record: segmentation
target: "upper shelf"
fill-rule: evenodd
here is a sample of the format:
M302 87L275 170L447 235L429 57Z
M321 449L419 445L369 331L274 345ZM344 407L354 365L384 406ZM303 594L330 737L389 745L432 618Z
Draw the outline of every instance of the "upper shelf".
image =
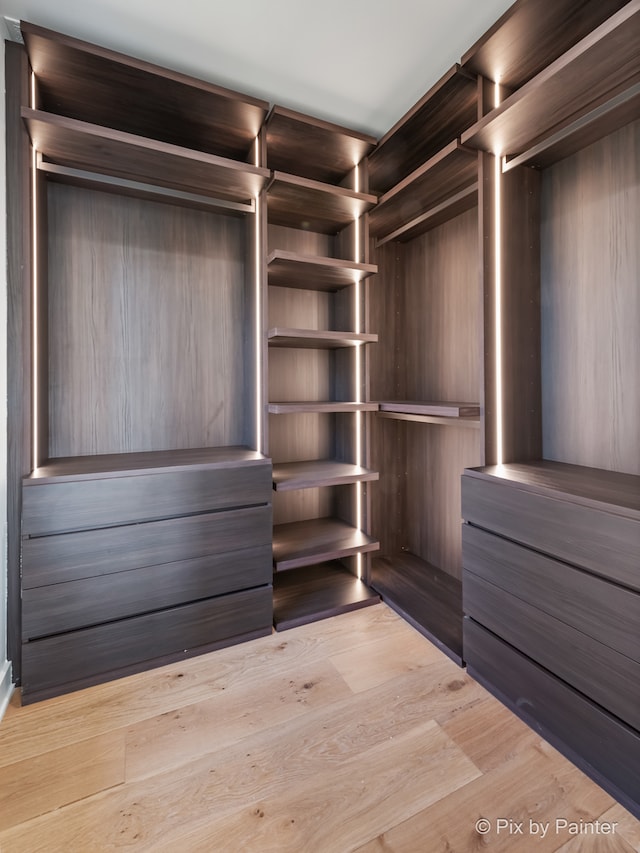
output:
M345 401L287 401L285 402L268 402L268 413L273 414L321 413L346 413L378 411L378 403L367 402Z
M520 155L568 126L575 124L585 115L596 110L630 89L640 81L640 0L633 0L509 97L500 105L463 134L462 141L466 145L504 155ZM608 125L602 126L602 132L606 132ZM609 130L617 129L612 123Z
M285 491L341 485L378 480L379 476L378 472L351 463L347 463L336 460L314 460L308 461L273 464L273 488L277 491Z
M378 269L376 265L325 257L304 255L284 250L275 250L267 258L269 285L319 291L336 291L352 285L356 282L377 273Z
M574 0L517 0L496 22L466 53L461 60L463 68L469 72L481 75L510 89L517 89L545 68L625 5L626 0L584 0L578 3Z
M454 196L477 181L477 154L473 151L465 148L455 139L442 150L383 196L370 216L370 233L375 237L387 236L430 209Z
M267 163L270 169L294 173L313 180L336 184L340 183L375 146L376 138L276 105L268 117L266 124L267 154Z
M268 186L268 220L275 224L330 234L335 234L371 209L376 203L377 199L375 195L363 193L305 178L276 171Z
M270 346L296 348L319 349L333 349L358 346L362 344L378 342L378 334L370 333L362 333L338 331L280 328L279 327L268 330L268 342Z
M136 135L239 160L247 160L268 110L269 103L166 69L22 21L21 27L30 62L36 77L39 105L43 110Z
M145 181L178 190L184 190L237 202L251 201L257 196L269 177L267 169L205 153L59 116L23 108L22 115L35 148L49 159L64 166L76 167L135 181Z
M399 420L445 425L469 426L475 428L480 426L480 406L475 403L425 401L384 401L379 403L379 412L381 416Z
M432 157L441 149L455 139L477 120L477 88L475 76L454 65L381 139L376 149L369 157L369 178L371 188L378 192L384 193Z

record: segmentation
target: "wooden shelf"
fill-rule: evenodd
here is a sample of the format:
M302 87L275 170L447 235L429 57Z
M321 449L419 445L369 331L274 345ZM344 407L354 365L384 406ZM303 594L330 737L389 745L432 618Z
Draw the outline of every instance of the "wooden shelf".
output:
M273 488L277 491L288 491L374 481L379 479L379 473L357 465L333 460L313 460L309 461L273 464Z
M461 214L476 207L478 203L478 184L474 183L427 211L402 225L375 242L378 247L392 241L406 242L443 224Z
M468 427L478 429L480 425L480 408L478 404L472 403L397 401L378 402L379 408L378 416L391 419L449 426Z
M462 135L463 144L508 156L520 154L535 146L636 85L640 78L640 52L638 48L640 27L640 0L633 0L509 97L499 106ZM602 133L607 133L606 120L602 127ZM618 129L613 121L609 130Z
M409 552L402 552L397 554L376 556L372 559L371 587L381 594L383 601L397 611L458 664L462 664L462 626L463 622L461 581Z
M166 472L168 468L177 471L183 471L193 467L207 470L235 467L239 464L248 465L261 465L267 460L261 453L244 446L219 447L95 455L51 459L44 462L23 479L24 486L30 486L55 482L103 479L114 477L144 475Z
M247 159L269 108L266 102L66 36L23 21L21 27L30 62L37 79L39 100L42 109L94 124L184 147L241 160Z
M381 138L376 149L368 158L370 187L377 192L386 192L447 145L477 120L477 88L475 76L463 70L456 64Z
M267 187L268 211L268 218L271 223L323 233L334 234L353 222L373 207L377 201L376 196L347 189L305 178L276 171Z
M343 521L332 518L320 518L283 524L274 526L273 539L273 555L274 571L279 572L364 553L379 550L379 543L363 532Z
M283 250L274 250L267 259L269 285L319 291L336 291L353 285L357 280L361 280L377 273L378 269L377 265L324 257L303 255Z
M332 349L350 347L377 342L378 334L299 329L274 328L268 331L268 342L270 346L279 347L321 349Z
M370 215L370 233L377 238L385 237L450 198L477 182L477 156L474 151L463 147L456 139L384 195Z
M315 565L277 575L274 579L274 623L277 631L285 630L378 603L381 597L337 562L330 562L320 565Z
M344 413L378 411L378 404L370 402L316 401L298 401L294 402L270 402L268 405L269 414L323 413Z
M143 181L165 187L238 202L252 201L259 193L270 175L266 169L130 134L43 112L22 108L22 115L35 148L50 160L63 166L82 169L115 176L126 180Z
M510 7L481 38L462 57L462 66L469 72L481 75L491 81L498 79L502 85L510 89L517 89L545 68L626 4L627 0L581 0L580 4L572 0L556 0L545 2L538 0L520 0Z
M376 145L376 138L279 106L274 106L266 121L267 163L272 170L290 172L314 180L337 185Z

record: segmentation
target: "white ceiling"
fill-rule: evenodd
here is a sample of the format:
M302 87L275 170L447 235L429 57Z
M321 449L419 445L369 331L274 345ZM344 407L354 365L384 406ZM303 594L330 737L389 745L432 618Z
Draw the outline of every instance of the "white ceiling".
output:
M25 20L102 45L357 129L380 136L475 42L513 0L316 0L164 0L0 0L1 15Z

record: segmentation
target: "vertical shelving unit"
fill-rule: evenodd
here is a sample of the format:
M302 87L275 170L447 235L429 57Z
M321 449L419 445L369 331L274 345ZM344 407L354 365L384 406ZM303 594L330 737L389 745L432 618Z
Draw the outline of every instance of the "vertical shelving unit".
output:
M458 662L462 662L462 617L459 477L465 467L482 462L482 301L476 261L478 242L478 154L461 144L460 136L477 118L477 86L475 76L455 65L383 138L369 160L371 187L383 194L369 219L380 283L372 298L372 321L386 332L372 358L372 397L380 402L372 440L372 456L382 475L374 497L373 521L381 540L381 554L372 560L372 585L389 603Z
M269 403L269 452L274 461L274 621L278 630L377 602L378 596L367 587L367 555L378 549L378 542L365 532L368 528L366 486L379 475L367 465L365 417L378 406L368 401L366 345L378 340L366 327L367 279L377 271L366 259L367 212L375 205L376 197L366 191L366 172L361 163L376 142L370 137L276 106L266 121L267 165L274 171L267 190Z

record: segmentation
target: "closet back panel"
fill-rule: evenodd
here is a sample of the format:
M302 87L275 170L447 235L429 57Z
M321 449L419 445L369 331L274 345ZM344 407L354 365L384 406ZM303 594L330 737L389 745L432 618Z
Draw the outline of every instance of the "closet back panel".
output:
M242 330L245 323L245 223L238 218L52 183L48 192L49 457L242 444L244 440L247 396Z
M542 207L542 372L543 394L543 456L548 459L640 475L640 385L637 378L640 350L640 120L547 169L543 176Z

